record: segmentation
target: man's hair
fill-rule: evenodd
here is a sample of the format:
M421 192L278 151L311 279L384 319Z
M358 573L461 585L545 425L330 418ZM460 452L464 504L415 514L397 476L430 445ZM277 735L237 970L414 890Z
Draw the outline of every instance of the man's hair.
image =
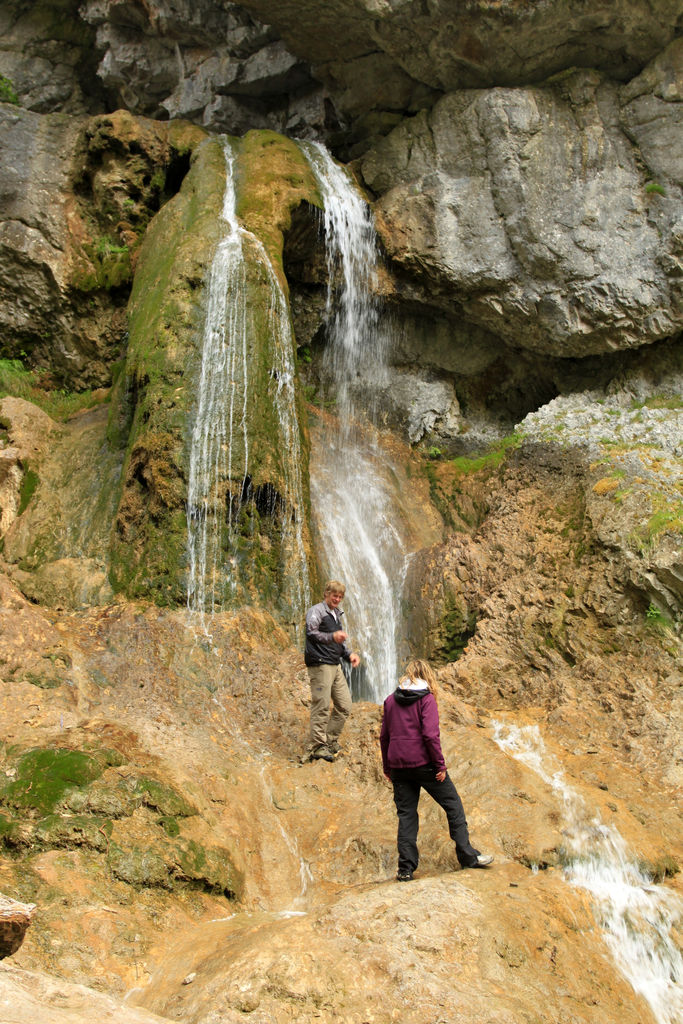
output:
M330 580L325 584L324 591L324 596L331 593L339 594L344 597L346 586L341 582L337 580Z

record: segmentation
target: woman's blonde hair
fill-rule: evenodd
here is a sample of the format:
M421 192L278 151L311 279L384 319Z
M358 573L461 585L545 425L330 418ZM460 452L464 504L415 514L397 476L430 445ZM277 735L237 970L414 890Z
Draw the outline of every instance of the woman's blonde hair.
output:
M438 692L438 684L435 673L428 662L422 659L413 659L407 663L404 674L412 681L420 678L426 682L431 693L437 698Z

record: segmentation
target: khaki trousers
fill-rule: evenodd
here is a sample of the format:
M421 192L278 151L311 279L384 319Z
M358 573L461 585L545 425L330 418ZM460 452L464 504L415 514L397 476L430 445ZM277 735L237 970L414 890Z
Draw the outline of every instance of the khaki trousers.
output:
M311 691L310 728L310 742L312 751L318 747L337 740L351 711L352 701L348 685L341 666L321 664L307 667ZM333 706L330 712L330 700Z

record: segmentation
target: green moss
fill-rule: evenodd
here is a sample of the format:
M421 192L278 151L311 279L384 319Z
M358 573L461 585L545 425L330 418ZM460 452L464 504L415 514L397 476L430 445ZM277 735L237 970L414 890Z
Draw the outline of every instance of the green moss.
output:
M82 251L87 259L85 263L79 264L79 269L75 269L71 281L73 287L84 293L101 290L109 291L121 288L132 280L132 269L130 251L126 245L119 245L108 236L85 244Z
M55 689L62 685L64 680L50 675L26 672L23 678L25 681L42 689Z
M19 98L10 80L5 76L0 74L0 102L11 103L9 104L19 105Z
M219 234L221 200L224 186L224 159L219 143L202 145L178 195L166 204L151 224L140 250L132 295L129 305L129 344L125 370L121 372L110 414L109 436L120 442L127 434L127 449L116 531L113 535L111 581L114 589L133 597L151 597L159 604L170 605L183 602L186 549L185 511L187 467L186 436L195 395L191 383L197 371L201 331L203 284Z
M159 823L169 837L176 838L180 832L180 828L176 818L172 816L161 816Z
M137 780L135 787L135 794L141 797L142 803L160 812L161 816L176 817L187 817L197 814L197 809L173 789L153 779L146 777L142 777Z
M455 598L451 596L447 600L438 630L439 642L435 648L433 657L436 662L444 664L459 660L468 642L476 632L476 616L458 603Z
M467 531L476 527L486 514L486 502L482 500L483 490L463 483L463 477L480 477L483 482L500 469L508 455L522 443L523 436L515 434L502 439L495 447L475 457L444 458L441 450L433 446L426 450L422 471L429 482L430 498L442 517L445 525L454 530ZM474 497L479 492L480 498Z
M20 515L24 512L37 488L39 481L38 474L28 468L24 473L20 484L18 515Z
M16 761L16 778L0 783L0 803L16 808L39 812L44 815L53 812L62 801L69 790L85 787L102 774L108 765L121 763L121 758L115 751L101 750L90 752L61 748L36 748L23 753Z
M232 863L226 851L205 847L194 841L180 840L174 844L175 867L174 872L175 877L199 884L203 888L232 898L241 895L243 888L243 878Z
M108 850L108 864L113 875L126 883L137 886L151 887L172 888L168 867L163 858L158 852L153 849L134 846L125 849L114 842L110 842Z
M53 814L43 818L36 824L34 837L36 843L51 849L62 847L68 848L85 847L100 851L107 851L113 826L111 820L88 815L65 815Z
M322 208L322 202L310 165L295 142L272 131L251 131L246 134L239 148L237 171L239 187L237 213L243 224L261 240L281 281L283 288L288 289L282 263L284 241L283 234L290 228L292 211L303 202Z
M16 822L0 814L0 844L11 848L17 846L17 836L18 828Z

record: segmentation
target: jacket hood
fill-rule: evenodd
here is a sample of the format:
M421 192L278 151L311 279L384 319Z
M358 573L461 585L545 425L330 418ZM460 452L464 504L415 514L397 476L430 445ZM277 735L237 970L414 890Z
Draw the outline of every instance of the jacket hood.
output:
M410 680L407 676L400 680L397 688L394 692L394 697L396 702L401 705L408 705L420 700L426 696L430 691L427 682L421 679Z

